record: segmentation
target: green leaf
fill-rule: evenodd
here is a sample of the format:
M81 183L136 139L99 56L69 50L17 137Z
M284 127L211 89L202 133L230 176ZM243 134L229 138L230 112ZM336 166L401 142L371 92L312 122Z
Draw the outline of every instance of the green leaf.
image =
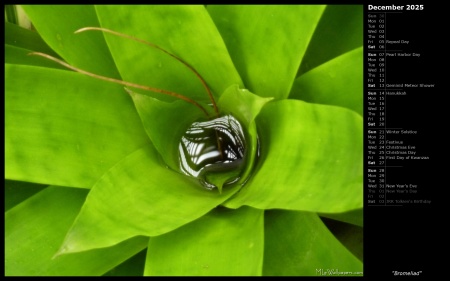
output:
M222 35L232 58L247 88L252 92L260 96L282 99L287 97L311 37L325 7L318 5L243 5L221 6L208 6L208 10Z
M8 23L14 24L18 24L18 17L16 7L16 5L6 5L4 6L5 14L5 24Z
M7 211L23 201L47 187L47 185L42 185L33 183L16 181L5 180L4 198L5 206L5 211Z
M185 61L198 71L204 78L216 98L231 84L242 84L239 74L235 69L222 39L204 6L198 5L187 6L180 5L110 6L102 5L96 7L101 26L119 32L124 33L157 45ZM205 88L191 70L175 59L159 50L131 40L107 34L105 36L117 66L124 80L175 92L199 101L209 101ZM168 100L164 95L152 95L159 99Z
M267 103L273 99L271 98L262 98L252 93L245 89L239 89L239 85L232 85L224 92L219 101L218 105L221 110L231 113L243 123L244 128L246 128L246 137L247 141L246 148L246 165L244 170L241 175L241 179L237 182L241 184L246 182L252 171L256 160L257 160L258 148L258 137L255 119L265 105Z
M36 67L5 64L5 178L10 179L66 186L89 188L113 165L125 156L149 142L145 134L131 99L121 87L72 72Z
M298 73L298 76L334 58L363 45L363 5L328 5L324 11L320 21L312 37Z
M215 207L219 205L238 190L234 188L227 189L220 194L206 190L188 177L166 168L158 158L158 153L150 144L126 157L103 176L92 189L76 220L67 235L59 254L83 251L91 249L111 246L136 235L155 236L169 232L181 226L202 216Z
M114 78L120 78L104 38L102 34L98 33L80 34L74 34L75 31L81 28L91 26L99 26L99 24L94 6L90 5L25 5L23 8L37 30L42 37L49 46L70 64L79 68L98 74Z
M320 213L318 214L322 217L328 218L342 222L344 222L358 226L362 227L363 225L363 207L358 209L342 213Z
M296 262L301 258L300 270L306 271L308 261L304 254L312 255L311 265L345 264L345 268L362 269L361 263L352 261L329 231L325 229L315 213L282 212L266 225L265 253L262 253L262 211L245 206L233 211L216 206L223 204L235 208L244 205L260 208L282 208L313 211L337 219L358 222L362 205L362 119L357 114L343 108L292 101L270 103L236 87L228 94L227 86L243 85L219 33L203 6L27 6L43 37L68 62L81 68L112 77L119 77L109 47L124 80L175 91L205 103L211 103L196 75L167 54L134 41L94 31L73 35L76 29L88 26L102 26L156 43L191 64L205 77L221 109L234 113L248 124L253 148L256 141L255 115L262 151L253 178L237 193L240 186L225 189L223 194L205 191L194 181L167 168L149 140L142 126L159 130L154 145L173 152L167 145L177 139L174 131L188 123L190 110L178 110L179 100L165 108L159 103L146 113L154 120L139 119L135 107L122 87L69 72L26 66L5 65L5 172L7 178L88 188L95 184L74 224L70 226L85 200L87 191L54 187L45 190L15 206L6 213L5 265L10 275L95 275L128 273L135 260L142 274L147 239L136 235L152 236L147 271L152 274L157 270L176 275L188 275L190 265L202 275L261 275L262 261L275 265L263 273L270 274L288 264L285 272L299 274ZM324 31L317 23L322 14L323 6L219 6L211 8L229 49L250 90L261 96L287 97L301 61L309 61L305 50L314 31L314 38ZM28 50L7 44L4 57L9 63L51 65L43 58L21 58ZM17 189L6 198L15 204L30 195ZM327 62L333 46L327 39L326 53L318 61ZM298 79L320 76L320 66ZM163 113L171 117L170 126L157 122ZM63 255L50 259L62 243L59 254L80 251L86 252ZM336 32L341 38L354 36L350 28L345 32ZM356 101L346 95L340 107ZM332 28L324 38L333 36L337 25L329 24ZM174 100L158 94L149 95L162 100ZM248 251L249 239L259 241ZM302 239L319 242L304 246ZM322 96L325 104L336 96ZM310 93L328 91L318 87ZM336 63L342 56L328 63ZM234 194L234 199L224 204Z
M5 44L5 63L11 64L24 65L30 65L46 67L67 70L66 68L49 60L44 60L40 57L27 55L33 51L30 50L10 45Z
M224 93L221 97L218 103L220 109L225 112L231 113L242 122L246 127L250 127L259 113L266 103L267 103L274 98L262 98L252 93L246 89L240 89L238 85L231 85Z
M42 52L46 53L53 56L57 56L57 54L45 43L37 32L26 29L14 24L9 23L5 21L5 44L14 46L30 50Z
M328 228L339 241L351 252L360 260L363 261L363 228L352 224L350 224L332 219L322 218L322 220Z
M166 164L174 170L179 172L179 161L178 146L181 139L190 125L194 122L200 119L205 119L205 115L197 108L193 105L184 101L177 101L170 103L164 102L138 93L130 92L145 129L149 137ZM232 85L221 95L218 106L222 114L228 114L230 113L241 121L247 130L247 163L240 182L245 181L250 173L257 153L257 134L254 120L262 108L272 98L261 98L251 93L247 90L239 89L238 85ZM209 112L211 116L215 113ZM218 185L220 191L222 187Z
M146 258L147 249L145 249L123 263L119 265L102 276L143 276Z
M31 52L36 51L46 53L52 56L59 57L42 39L37 32L26 29L11 23L5 22L5 63L33 65L64 69L64 67L49 60L45 60L40 57L27 55Z
M236 210L221 208L215 209L201 218L178 229L169 233L150 239L148 248L146 264L144 275L157 276L261 276L262 270L264 241L263 222L263 211L247 207Z
M5 276L36 276L101 275L126 260L146 247L149 238L137 237L110 248L69 255L52 259L66 232L84 202L87 192L86 190L55 187L49 187L28 199L5 213Z
M188 127L195 121L200 118L205 116L200 110L193 105L184 101L177 101L170 103L161 101L157 99L147 96L132 92L129 92L132 98L147 134L167 165L176 171L179 171L179 163L178 146L182 136L184 135Z
M363 149L362 144L363 126L362 117L351 111L343 108L331 106L310 104L295 100L285 100L270 103L265 106L258 117L257 122L260 129L261 151L260 166L255 170L253 178L245 185L237 195L224 204L228 207L233 208L245 205L263 209L278 208L332 213L337 212L344 212L362 207L363 185Z
M329 271L338 271L342 274L346 272L354 273L349 275L357 275L361 276L363 270L362 263L345 248L333 235L327 228L316 214L305 212L283 211L279 210L265 211L265 239L264 262L263 271L264 275L277 276L319 276L328 275Z
M308 102L341 106L358 112L362 117L363 113L363 47L348 52L325 63L315 68L296 79L290 94L290 98L300 99Z

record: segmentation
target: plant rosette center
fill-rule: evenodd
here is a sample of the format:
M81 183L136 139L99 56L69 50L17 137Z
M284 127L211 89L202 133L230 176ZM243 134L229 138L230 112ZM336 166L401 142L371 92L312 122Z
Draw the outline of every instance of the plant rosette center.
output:
M25 32L6 27L5 47L5 177L9 182L40 183L46 188L5 212L5 266L7 275L101 275L146 248L144 275L238 275L317 275L317 268L338 268L343 271L362 272L362 262L349 251L326 226L320 217L326 217L362 226L363 186L363 129L361 90L363 53L361 23L363 19L361 7L309 5L223 5L171 5L119 6L113 5L47 6L32 5L23 7L39 33L30 36L43 42L37 46L22 44ZM29 53L55 60L66 68L35 56Z
M225 115L211 120L195 122L191 125L181 139L179 146L180 165L181 171L188 175L199 179L203 186L208 189L218 188L211 179L212 175L233 173L224 177L229 178L222 184L218 186L228 185L239 180L239 173L244 162L246 148L246 144L243 130L240 122L231 115Z
M128 39L154 48L182 64L199 80L205 89L212 107L189 97L171 91L103 76L75 67L59 59L44 53L38 52L29 53L29 55L37 55L53 61L67 68L94 78L126 86L125 90L131 96L148 135L170 168L197 179L202 186L209 190L216 189L221 193L224 185L230 185L236 183L245 183L250 175L255 160L257 148L257 134L254 128L254 120L264 104L273 98L260 98L255 95L249 96L250 92L239 89L238 85L230 86L221 97L219 101L220 108L227 112L235 112L237 116L243 118L243 124L230 113L221 115L213 94L202 76L188 63L157 45L132 36L104 28L96 27L85 27L74 32L79 33L90 31L99 31ZM164 137L164 135L180 139L180 131L187 121L191 120L201 111L208 119L193 122L184 132L178 146L178 166L172 156L176 153L166 151L165 147L172 147L173 140ZM166 96L171 96L186 103L183 105L176 104L158 104L161 100L132 91L128 87L152 92ZM173 128L173 132L164 131L161 125ZM154 118L157 122L147 122L148 118ZM181 124L182 126L174 128L174 124ZM164 143L158 142L157 139L164 139ZM183 118L183 122L172 117ZM155 116L153 112L158 112L160 116ZM199 111L191 112L194 107ZM183 106L195 106L188 109ZM245 139L249 137L249 143ZM163 113L170 113L172 116Z
M217 189L221 192L224 185L244 184L248 179L257 159L258 149L258 137L255 119L262 107L273 98L262 98L244 89L239 89L238 85L231 85L219 98L218 107L221 112L231 112L217 117L213 117L206 120L201 111L186 102L180 101L169 103L144 95L129 92L141 117L146 131L167 166L174 170L198 179L200 184L207 189Z

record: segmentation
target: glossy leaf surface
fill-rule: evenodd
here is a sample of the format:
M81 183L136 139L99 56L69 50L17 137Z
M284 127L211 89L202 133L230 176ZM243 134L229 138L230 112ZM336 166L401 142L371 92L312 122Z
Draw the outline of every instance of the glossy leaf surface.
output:
M150 144L126 157L105 174L94 186L88 196L75 222L69 231L59 252L60 254L83 251L91 249L112 246L124 240L138 235L155 236L169 232L181 226L202 216L231 196L238 189L234 188L224 190L222 193L207 191L196 182L184 175L177 173L163 165L156 151Z
M339 276L346 275L362 275L362 263L345 248L333 235L326 227L316 214L305 212L301 212L275 210L271 211L266 211L265 220L265 248L264 275L287 276L330 276L334 273Z
M230 84L242 84L239 75L235 69L222 39L204 6L200 5L156 5L134 6L111 6L102 5L95 7L102 27L127 34L157 45L188 63L203 77L217 99ZM172 57L156 49L140 43L106 34L105 37L123 80L172 91L199 101L209 101L208 95L198 78L186 67ZM153 96L163 100L169 100L163 96L159 95Z
M253 276L262 274L263 250L264 246L263 211L247 207L236 210L232 210L224 208L217 208L201 218L170 233L152 238L149 243L145 274L159 276L164 275L187 276ZM180 248L178 241L184 241ZM176 262L172 259L177 256Z
M12 65L6 64L5 69L5 89L7 93L5 101L5 155L6 159L5 176L9 179L56 185L89 188L113 165L131 152L149 142L131 100L121 87L75 73L59 70L29 66Z
M337 57L317 67L297 78L291 90L290 98L300 99L312 103L334 105L345 107L363 115L363 85L361 82L363 78L363 48L361 47Z
M59 276L74 275L78 276L95 275L101 275L140 251L145 247L149 238L137 237L123 242L113 247L99 250L53 258L61 243L67 230L79 211L85 199L87 191L79 189L70 189L59 187L49 187L20 204L5 213L5 274L11 276L17 275L22 276Z
M271 103L265 106L258 118L258 124L261 128L261 160L253 178L239 193L224 205L234 208L244 205L265 209L278 208L319 212L343 212L362 207L363 180L362 161L363 154L362 143L362 118L352 111L337 107L311 104L300 101L288 100Z
M242 5L228 6L210 5L208 9L223 38L247 89L260 96L267 97L274 97L280 99L287 97L296 74L311 37L324 9L322 5L277 5L273 6L267 5Z

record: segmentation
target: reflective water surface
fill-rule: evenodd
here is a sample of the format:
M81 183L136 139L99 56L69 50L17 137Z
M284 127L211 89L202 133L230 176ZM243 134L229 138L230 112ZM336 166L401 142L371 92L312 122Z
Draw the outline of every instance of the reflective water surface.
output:
M193 177L198 178L205 188L210 189L216 188L215 184L208 181L208 176L212 176L213 174L224 173L230 174L224 185L231 184L239 179L239 172L243 165L244 161L246 143L245 142L244 132L240 122L231 115L227 115L208 121L200 122L196 122L191 125L181 139L179 146L179 158L181 171L186 174Z

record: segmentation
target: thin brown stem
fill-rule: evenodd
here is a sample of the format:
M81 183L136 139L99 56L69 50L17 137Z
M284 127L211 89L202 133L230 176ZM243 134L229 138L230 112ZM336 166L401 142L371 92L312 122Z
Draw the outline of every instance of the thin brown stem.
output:
M101 31L129 39L145 44L149 46L157 49L169 55L177 60L183 64L191 70L197 77L199 79L206 90L210 100L211 100L213 106L216 113L217 117L219 117L219 112L216 103L210 90L202 76L191 66L186 62L182 59L176 56L155 44L146 41L129 35L114 31L105 28L95 27L87 27L79 29L74 33L80 33L86 31L94 30Z
M66 63L65 62L44 53L36 52L32 52L27 55L35 55L43 57L53 61L67 68L85 75L109 82L118 84L130 87L158 93L167 95L172 96L190 103L194 105L204 112L207 117L209 117L208 112L199 104L195 101L185 96L169 91L161 89L146 86L116 79L103 76L99 75L77 68Z

